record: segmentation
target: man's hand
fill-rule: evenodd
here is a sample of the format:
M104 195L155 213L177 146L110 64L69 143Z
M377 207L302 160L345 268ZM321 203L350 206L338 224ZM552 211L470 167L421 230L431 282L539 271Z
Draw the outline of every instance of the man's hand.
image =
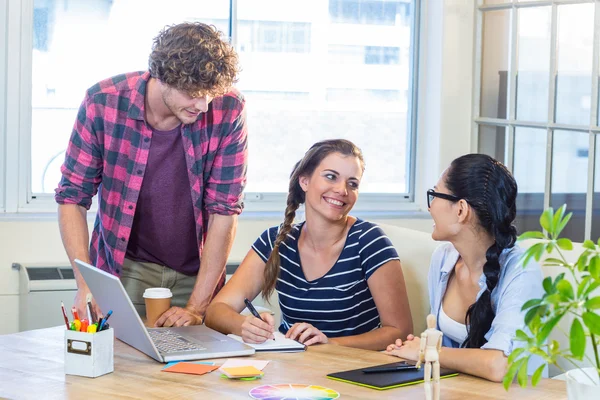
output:
M197 313L193 308L189 307L182 308L180 307L172 307L162 314L155 324L155 327L177 327L195 325L201 325L203 322L203 316Z
M89 319L87 308L87 302L86 300L87 296L90 292L88 285L80 285L76 293L74 300L74 306L77 310L78 315L80 319ZM96 315L98 319L101 312L99 307L96 303L93 297L91 303L93 311ZM66 310L68 317L70 310Z

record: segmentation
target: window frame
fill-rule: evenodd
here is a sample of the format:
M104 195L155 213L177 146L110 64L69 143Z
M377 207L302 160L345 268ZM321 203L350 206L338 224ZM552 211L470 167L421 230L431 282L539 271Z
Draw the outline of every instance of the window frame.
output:
M4 155L5 162L0 164L0 211L13 214L24 213L56 213L56 205L52 193L33 193L31 185L32 72L33 22L34 0L0 0L0 21L7 21L5 54L0 55L0 72L6 72L0 75L7 80L4 88L0 79L0 95L5 94L0 100L0 124L4 112L6 116L5 126L0 125L0 154ZM409 57L410 66L408 91L410 98L407 111L407 144L409 148L405 162L408 173L406 193L362 193L354 210L361 213L393 217L404 214L414 216L415 212L423 211L423 205L415 203L415 184L417 169L421 167L416 165L417 145L417 117L420 43L419 33L420 29L422 0L411 0L414 12L410 28L411 34L411 49ZM271 193L245 192L245 210L243 215L256 215L260 217L276 212L280 212L285 208L286 192ZM237 41L237 0L230 0L229 33L234 46ZM8 98L19 98L18 102L7 102ZM96 196L91 211L96 211ZM7 55L11 54L10 65ZM4 37L0 34L0 44ZM1 135L5 135L5 140L1 140Z
M521 3L516 0L510 0L506 3L484 5L482 0L478 0L474 3L476 19L475 26L474 71L472 113L473 117L472 138L474 145L478 149L478 132L480 126L505 127L506 153L504 162L512 173L514 166L515 127L546 129L547 135L544 195L543 209L550 207L552 188L553 139L555 131L566 131L588 133L589 137L588 149L587 190L585 194L585 213L584 240L591 239L594 189L594 170L596 159L596 142L600 133L600 123L598 122L599 82L598 76L600 72L600 2L587 0L547 0ZM589 125L574 125L554 122L556 117L557 55L558 5L587 4L594 3L594 27L592 57L590 121ZM550 49L549 66L548 113L546 122L533 122L518 119L516 115L518 48L518 10L527 7L537 8L551 6ZM507 95L507 119L480 116L481 105L483 37L483 23L485 11L510 11L508 80Z
M6 114L7 98L7 74L8 62L7 53L8 55L7 29L2 29L0 32L0 48L5 49L0 52L0 153L3 161L0 161L0 213L4 212L6 201L6 194L5 190L6 186L5 176L6 166L7 165L6 158L7 153L5 149L7 126ZM8 9L7 4L7 0L0 0L0 21L8 21L8 17L7 13Z

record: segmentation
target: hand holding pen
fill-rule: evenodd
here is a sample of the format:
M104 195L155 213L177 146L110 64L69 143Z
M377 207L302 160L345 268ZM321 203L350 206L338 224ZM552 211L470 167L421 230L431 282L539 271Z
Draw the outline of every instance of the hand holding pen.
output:
M248 299L244 299L244 303L252 315L247 317L242 324L241 328L243 341L247 343L263 343L265 340L270 339L275 340L274 334L274 318L268 313L259 314Z

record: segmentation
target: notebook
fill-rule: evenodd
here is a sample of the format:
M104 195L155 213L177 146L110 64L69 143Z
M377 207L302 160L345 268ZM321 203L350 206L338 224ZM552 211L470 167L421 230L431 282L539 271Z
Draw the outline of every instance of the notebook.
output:
M329 379L350 383L379 390L383 390L420 383L424 381L424 368L418 369L412 369L400 371L375 373L367 373L363 372L364 368L334 373L327 375ZM440 371L440 378L446 378L456 376L459 374L455 371L442 368ZM392 367L403 363L391 363L378 366L379 367Z
M285 335L277 331L274 334L275 340L267 340L263 343L259 344L245 343L245 344L254 348L256 352L298 352L306 350L306 346L303 344L291 339L285 337ZM240 342L244 342L240 336L229 334L228 336Z

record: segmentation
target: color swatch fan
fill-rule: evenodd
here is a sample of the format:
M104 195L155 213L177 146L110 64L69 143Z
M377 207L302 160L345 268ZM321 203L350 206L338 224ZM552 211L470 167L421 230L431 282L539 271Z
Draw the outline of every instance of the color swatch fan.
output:
M337 391L321 386L315 385L293 384L278 384L274 385L265 385L254 388L248 394L254 399L267 400L326 400L337 399L340 395Z

